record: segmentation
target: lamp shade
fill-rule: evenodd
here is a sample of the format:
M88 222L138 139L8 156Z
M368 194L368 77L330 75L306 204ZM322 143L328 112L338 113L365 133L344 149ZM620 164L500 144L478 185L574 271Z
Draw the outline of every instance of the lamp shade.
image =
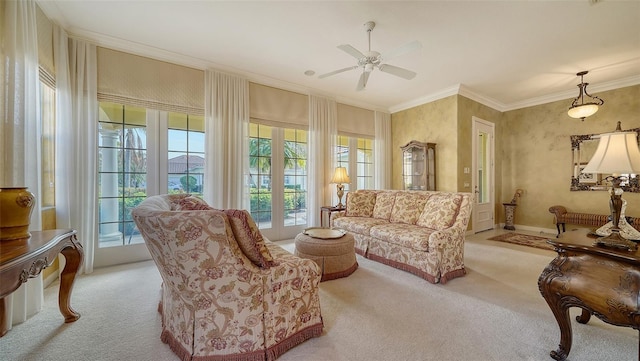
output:
M347 171L345 167L336 167L334 174L330 182L339 184L346 183L350 183L350 180L348 174L347 176Z
M636 132L625 132L619 131L617 132L601 134L598 146L592 158L582 172L584 173L625 174L640 174L640 151Z
M588 117L594 114L598 111L599 107L597 104L589 103L590 104L585 104L578 106L570 108L568 112L568 115L573 118L580 119Z

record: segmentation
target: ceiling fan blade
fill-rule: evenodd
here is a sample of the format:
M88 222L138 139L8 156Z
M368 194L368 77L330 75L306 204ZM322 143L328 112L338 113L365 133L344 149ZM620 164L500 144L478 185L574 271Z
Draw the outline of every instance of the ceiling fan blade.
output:
M356 89L358 91L364 90L366 86L370 73L371 72L364 71L363 72L361 75L358 83Z
M380 57L381 61L387 61L398 56L406 53L412 51L419 49L422 47L421 43L418 41L414 41L409 43L408 43L401 46L388 52L383 53Z
M402 68L391 65L385 64L383 64L378 67L380 71L388 73L405 79L410 80L414 78L417 74L415 72Z
M366 56L352 46L348 44L343 44L338 46L338 48L344 51L352 56L357 59L360 59L365 57Z
M357 66L353 66L337 70L325 74L319 75L319 77L320 79L328 77L339 73L355 69L359 67L359 66L355 65Z

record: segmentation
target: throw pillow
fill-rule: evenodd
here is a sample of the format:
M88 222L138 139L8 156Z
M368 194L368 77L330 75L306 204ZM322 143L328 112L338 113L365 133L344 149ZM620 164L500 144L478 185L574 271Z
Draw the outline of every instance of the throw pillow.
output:
M190 195L183 198L177 199L173 204L172 210L176 211L195 210L209 210L213 208L208 205L204 200L195 196Z
M381 192L377 194L374 208L373 213L373 218L384 219L389 220L395 202L396 194L395 192Z
M275 264L274 260L267 248L264 240L256 224L247 210L228 209L224 211L228 217L237 243L242 251L253 263L262 268L268 267Z
M422 194L419 192L404 192L397 194L391 214L390 219L391 222L396 223L415 224L419 217L429 197L427 194Z
M461 196L455 195L455 196L443 194L435 194L429 198L416 224L420 226L438 230L442 230L452 226L457 216L462 200Z
M376 201L376 193L369 191L356 191L347 193L346 208L346 216L351 217L371 217L373 213L374 206Z

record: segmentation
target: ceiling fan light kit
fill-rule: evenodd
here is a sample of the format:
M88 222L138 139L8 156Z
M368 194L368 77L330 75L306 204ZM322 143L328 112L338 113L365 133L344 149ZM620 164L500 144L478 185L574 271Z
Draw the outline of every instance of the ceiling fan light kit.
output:
M418 41L411 42L386 53L382 54L379 52L371 50L371 32L375 27L375 22L371 21L364 24L365 29L368 35L368 52L362 53L354 47L348 44L339 45L338 48L357 59L357 65L336 70L319 76L320 80L324 78L344 72L360 68L362 69L362 73L357 84L356 91L365 90L371 72L376 68L383 72L409 80L413 79L417 75L413 71L384 63L386 61L410 51L416 50L422 47Z

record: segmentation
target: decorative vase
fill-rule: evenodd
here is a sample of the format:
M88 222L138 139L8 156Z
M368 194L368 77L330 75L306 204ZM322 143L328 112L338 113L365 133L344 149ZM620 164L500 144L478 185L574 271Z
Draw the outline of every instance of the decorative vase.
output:
M0 241L26 239L32 236L28 231L31 216L35 202L35 196L24 187L9 187L7 188L0 188Z

